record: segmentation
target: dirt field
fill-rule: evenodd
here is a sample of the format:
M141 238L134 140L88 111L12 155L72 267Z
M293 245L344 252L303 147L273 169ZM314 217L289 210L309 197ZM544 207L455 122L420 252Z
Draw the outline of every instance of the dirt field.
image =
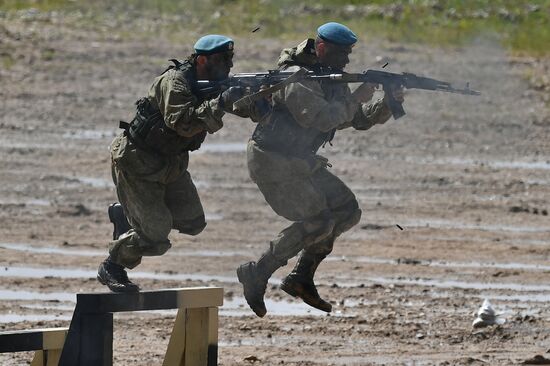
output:
M532 88L525 77L530 70L545 70L544 61L508 57L495 42L481 38L466 48L438 49L414 45L361 42L355 47L349 71L357 71L389 62L389 71L407 71L466 84L484 93L479 97L412 91L406 97L407 116L364 132L343 130L323 152L339 176L355 191L364 214L360 224L340 238L330 259L321 265L317 277L321 294L333 302L335 310L330 316L313 310L279 290L276 285L295 263L277 271L267 295L268 316L256 319L246 305L234 271L239 264L256 258L287 223L272 212L246 172L245 144L255 126L249 121L228 115L225 128L208 138L202 150L191 155L190 171L199 189L210 224L198 238L172 234L173 249L162 258L148 258L129 275L145 289L212 285L224 287L226 296L220 319L219 365L496 365L518 364L550 349L550 262L549 188L550 180L550 117L544 109L543 94ZM188 55L192 41L181 44L161 40L138 42L65 28L32 18L25 20L11 19L0 24L0 52L16 56L14 65L0 67L0 328L7 330L68 325L77 292L105 291L95 279L96 267L106 255L111 232L105 209L116 197L110 178L108 145L117 132L118 120L131 117L133 102L145 93L154 77L164 69L166 59ZM160 365L175 312L115 315L115 365ZM272 69L280 49L300 41L261 40L262 33L236 39L235 72ZM473 313L488 298L506 322L502 325L472 330ZM27 365L30 354L0 354L1 365Z

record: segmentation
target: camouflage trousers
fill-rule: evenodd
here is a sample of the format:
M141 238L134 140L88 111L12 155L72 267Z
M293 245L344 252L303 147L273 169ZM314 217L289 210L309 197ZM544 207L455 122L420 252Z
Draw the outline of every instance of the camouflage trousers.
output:
M270 244L270 250L277 259L284 262L298 254L302 250L314 254L328 255L332 250L335 239L341 234L348 230L359 222L361 215L357 200L349 188L337 177L326 169L327 160L320 156L312 156L307 159L286 156L275 152L262 150L253 140L248 143L247 156L249 172L252 179L258 186L267 202L277 214L293 222L290 226L281 231L278 235Z
M167 157L158 155L136 148L125 135L120 135L111 143L112 175L118 197L132 229L109 244L109 253L112 261L128 268L133 268L141 262L142 256L156 256L164 254L171 246L168 236L173 228L183 233L193 235L200 233L206 225L203 208L195 186L187 170L188 153Z

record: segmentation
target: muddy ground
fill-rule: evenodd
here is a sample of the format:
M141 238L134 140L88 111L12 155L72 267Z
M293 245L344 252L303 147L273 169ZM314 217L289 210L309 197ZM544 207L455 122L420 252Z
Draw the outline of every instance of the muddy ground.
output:
M339 239L331 258L321 265L317 277L321 294L333 302L335 310L330 316L311 309L277 289L277 283L292 268L293 262L276 272L267 294L269 315L258 320L245 305L234 270L239 264L256 258L287 222L274 214L246 173L245 144L255 126L249 121L228 115L224 129L208 138L202 150L191 155L190 171L201 194L209 225L198 238L172 234L173 249L162 258L148 258L129 275L145 289L196 286L224 286L226 297L220 312L219 365L259 364L264 365L514 365L550 349L550 231L549 218L550 168L549 119L542 96L529 82L530 70L549 70L530 58L511 58L496 43L482 37L466 47L439 49L424 46L364 41L355 47L349 70L355 71L389 62L389 71L407 71L462 83L483 91L480 97L413 91L406 95L406 117L366 131L343 131L322 152L333 165L332 170L354 189L363 210L362 222ZM0 67L0 329L68 326L77 292L105 291L95 279L96 268L105 255L111 231L105 208L115 200L107 148L117 131L118 120L130 118L133 102L145 93L153 78L166 66L165 59L188 55L191 42L175 42L161 39L140 41L73 29L29 18L2 19L0 51L15 56L16 63ZM124 314L115 316L115 365L161 365L174 312ZM235 72L272 69L280 49L300 41L263 40L258 33L236 39ZM503 325L472 329L473 314L487 298L506 321ZM27 365L29 353L0 355L1 365Z

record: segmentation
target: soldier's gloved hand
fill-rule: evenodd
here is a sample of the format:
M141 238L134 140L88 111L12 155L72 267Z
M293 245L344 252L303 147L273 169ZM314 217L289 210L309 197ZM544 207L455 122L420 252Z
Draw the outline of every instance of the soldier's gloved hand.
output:
M403 103L404 101L404 88L402 87L400 87L393 90L393 96L396 101L400 103ZM385 91L384 100L387 104L388 99L387 94Z
M242 98L245 94L244 88L237 86L231 87L220 94L219 101L220 105L224 111L229 112L229 113L233 112L233 103Z
M366 103L370 101L371 100L378 85L377 84L367 83L362 83L352 94L353 98L359 103Z

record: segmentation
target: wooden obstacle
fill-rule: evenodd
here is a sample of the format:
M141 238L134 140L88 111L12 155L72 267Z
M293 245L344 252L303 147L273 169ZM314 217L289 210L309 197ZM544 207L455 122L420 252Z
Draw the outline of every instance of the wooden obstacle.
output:
M0 352L13 352L35 350L49 353L52 349L46 340L52 338L51 346L57 346L55 356L44 362L44 356L35 364L50 366L112 366L113 350L113 313L152 310L179 309L178 311L164 360L163 366L217 366L218 314L218 307L223 305L223 288L199 287L128 293L89 293L77 294L77 303L69 328L59 328L51 330L29 331L28 334L41 334L42 341L38 342L39 335L32 336L24 336L25 332L10 332L0 333ZM60 332L65 332L64 341L58 339L55 343L53 334L60 338ZM45 349L45 344L51 349Z
M68 328L51 328L47 329L27 330L18 331L4 332L0 333L0 353L31 351L35 351L34 357L30 365L33 366L56 366L58 365Z

